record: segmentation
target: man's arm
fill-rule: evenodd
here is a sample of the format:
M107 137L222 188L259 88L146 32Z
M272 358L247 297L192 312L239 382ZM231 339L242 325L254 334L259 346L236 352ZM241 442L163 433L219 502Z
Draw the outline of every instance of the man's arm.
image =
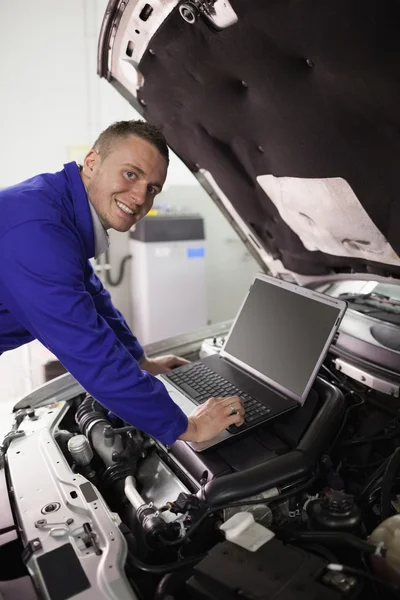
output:
M102 316L115 333L118 338L136 360L140 362L145 359L144 351L141 345L128 326L121 312L113 305L111 297L109 293L104 287L102 283L95 273L89 260L86 265L85 276L85 286L92 298L98 314Z
M174 442L188 428L188 419L181 410L172 400L161 382L140 369L137 362L106 321L98 314L92 295L86 290L83 273L85 268L79 253L80 239L61 224L40 220L27 222L10 229L0 240L0 295L4 304L22 325L54 353L66 368L94 398L118 416L167 444Z

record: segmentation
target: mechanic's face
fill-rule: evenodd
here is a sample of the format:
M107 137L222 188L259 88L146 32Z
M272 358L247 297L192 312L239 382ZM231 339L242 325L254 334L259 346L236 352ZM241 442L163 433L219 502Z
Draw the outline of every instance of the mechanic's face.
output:
M95 150L91 150L85 158L82 173L82 178L87 190L89 200L95 209L103 225L107 229L111 228L121 232L127 231L148 213L152 206L156 195L162 190L167 174L167 162L155 146L139 137L132 135L124 139L117 140L108 155L103 159Z

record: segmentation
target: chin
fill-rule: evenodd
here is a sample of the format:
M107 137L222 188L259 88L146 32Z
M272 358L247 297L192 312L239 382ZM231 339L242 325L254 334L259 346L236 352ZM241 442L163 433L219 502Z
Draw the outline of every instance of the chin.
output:
M121 224L115 224L111 227L116 231L121 232L128 232L134 224L134 222L130 224L129 223Z

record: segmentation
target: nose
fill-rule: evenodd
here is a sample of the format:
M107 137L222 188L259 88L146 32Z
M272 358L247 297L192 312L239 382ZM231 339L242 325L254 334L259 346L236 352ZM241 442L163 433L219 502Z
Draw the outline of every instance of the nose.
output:
M139 184L141 183L136 182L136 185L133 186L131 190L130 196L135 205L141 206L145 203L147 195L147 184L145 185Z

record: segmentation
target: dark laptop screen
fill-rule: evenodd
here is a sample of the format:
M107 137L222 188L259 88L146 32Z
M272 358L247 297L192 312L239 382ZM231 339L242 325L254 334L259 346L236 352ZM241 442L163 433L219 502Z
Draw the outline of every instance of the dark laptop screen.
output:
M302 396L305 390L331 332L340 313L340 308L328 305L298 293L290 291L280 286L256 278L224 349L226 353L239 360L298 396Z

